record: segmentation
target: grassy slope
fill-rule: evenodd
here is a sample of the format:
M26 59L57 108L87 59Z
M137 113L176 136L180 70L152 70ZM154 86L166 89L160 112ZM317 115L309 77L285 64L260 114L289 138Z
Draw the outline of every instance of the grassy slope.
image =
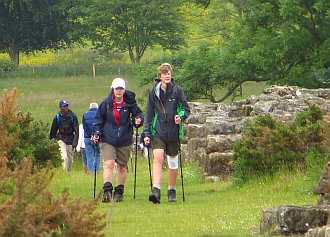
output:
M133 200L134 171L130 167L125 189L125 197L124 202L114 204L110 226L110 211L111 205L100 203L98 210L107 214L105 236L185 236L251 236L250 229L258 229L261 212L266 207L272 207L287 204L303 205L316 203L316 196L310 193L311 183L305 180L301 174L282 174L273 179L270 178L249 183L240 187L234 185L230 182L203 183L193 165L184 165L184 184L186 201L182 202L181 182L178 178L178 203L167 203L165 190L162 194L162 201L161 205L155 205L147 201L150 190L148 167L146 159L139 157L137 168L137 179L136 198ZM66 189L70 190L72 198L79 197L86 201L93 199L93 187L94 179L93 175L88 176L83 173L80 159L76 159L74 171L69 174L65 173L59 168L51 185L51 190L55 193L60 193ZM102 189L102 176L97 175L97 191ZM167 186L167 176L165 171L163 187Z
M86 76L82 77L73 77L51 78L4 78L0 79L0 90L7 89L11 89L15 86L18 90L18 106L25 111L31 111L36 119L38 118L44 121L51 122L53 117L58 110L58 102L62 99L67 99L70 103L70 107L77 115L80 122L82 114L89 109L89 103L94 102L94 101L100 103L107 95L110 91L111 81L116 76L98 77L95 78L91 77ZM128 89L136 91L137 89L136 83L132 79L132 84L128 83Z
M107 76L102 76L94 78L91 76L69 77L53 78L0 78L0 90L3 91L5 89L11 90L15 86L18 90L18 106L25 111L31 111L35 117L44 121L51 122L54 115L58 109L58 102L62 99L67 99L70 103L70 107L76 114L80 121L83 114L89 107L89 103L94 102L100 103L107 95L110 91L111 82L113 78L118 77L118 75L111 75ZM127 85L127 89L135 91L137 95L138 101L142 101L141 108L145 108L146 99L145 94L147 87L139 87L137 81L139 76L131 77L133 76L120 75L128 81ZM248 82L244 84L243 99L251 95L260 95L265 87L265 83L254 83ZM230 103L230 99L227 99L226 103ZM238 100L242 98L237 98L234 100Z
M184 166L186 202L182 204L180 188L178 191L179 201L173 204L166 203L166 194L163 190L161 205L154 205L148 202L147 198L150 189L147 162L141 158L138 163L137 187L136 200L133 199L133 183L134 177L132 171L128 176L125 193L125 202L115 205L113 213L113 221L110 229L109 223L105 233L106 236L248 236L249 229L258 227L261 211L266 207L284 204L315 204L317 196L311 195L312 182L304 179L303 174L283 174L272 180L258 181L239 187L232 186L231 182L207 183L201 182L199 177L193 166ZM100 102L108 93L112 76L107 77L99 77L95 79L91 77L75 77L46 79L25 79L21 78L11 79L0 79L0 89L17 87L19 91L18 105L25 111L30 110L35 117L50 122L57 109L59 99L66 98L71 102L71 107L77 114L80 119L82 114L88 108L89 102L94 101ZM81 161L76 160L74 171L68 174L58 169L50 189L57 195L67 188L72 194L72 198L79 197L86 201L90 200L93 196L93 176L86 176L82 171ZM133 89L143 99L143 89L139 88L132 78L128 78L128 88ZM257 89L254 85L250 85L251 91L245 91L245 96L252 94L258 95L257 90L261 91L262 87ZM100 203L99 212L109 213L109 205ZM102 188L102 178L98 175L97 182L97 190ZM162 187L166 187L166 178Z

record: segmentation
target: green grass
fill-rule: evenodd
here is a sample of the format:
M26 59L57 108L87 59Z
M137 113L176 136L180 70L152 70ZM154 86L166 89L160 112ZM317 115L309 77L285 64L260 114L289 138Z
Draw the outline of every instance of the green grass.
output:
M58 102L62 99L67 99L70 103L70 108L75 112L80 122L83 114L83 113L89 109L89 103L94 102L101 103L103 99L107 96L110 91L111 83L113 78L118 77L118 75L110 75L108 76L102 76L94 78L90 76L49 78L4 78L0 79L0 90L3 91L5 89L11 90L12 88L16 87L18 91L18 97L17 101L19 108L26 112L28 111L32 112L35 118L45 121L50 123L58 110ZM144 89L138 88L138 84L134 78L128 78L124 75L120 75L128 80L127 87L128 89L139 92L138 97L139 99L144 101L142 93Z
M98 212L107 213L105 236L127 237L132 236L152 236L171 237L194 236L198 237L215 236L250 236L250 230L259 227L259 222L262 210L267 207L288 204L296 205L315 204L318 197L311 194L312 186L316 183L305 178L303 174L295 173L284 173L273 178L258 180L239 186L235 185L230 181L224 181L213 183L204 183L197 171L195 166L186 164L184 168L184 174L186 202L182 202L182 195L179 177L178 182L178 202L169 204L166 200L166 191L162 193L162 204L154 205L147 200L150 191L147 161L141 157L138 161L136 199L133 199L133 190L134 176L131 167L125 187L125 199L123 203L116 203L113 208L112 225L110 226L109 216L110 204L99 203ZM0 90L18 87L18 105L24 112L31 111L34 118L50 123L58 109L58 101L63 98L70 100L70 107L77 115L80 121L83 113L88 109L89 103L95 101L99 103L109 92L112 79L119 75L110 75L95 78L87 76L73 77L43 78L0 78ZM71 194L71 198L80 198L85 201L93 199L93 176L88 176L83 173L81 160L75 159L74 170L70 173L65 173L60 168L56 169L55 176L50 186L51 191L57 196L67 189ZM128 89L135 91L140 99L145 102L145 88L138 87L137 78L123 73L122 77L128 80ZM249 84L249 88L243 93L245 98L251 94L259 95L264 86ZM102 176L97 175L97 190L102 189ZM162 187L166 189L167 176L165 172Z
M241 186L235 185L230 181L225 181L210 183L203 182L194 165L190 164L185 165L183 171L186 202L182 202L181 179L178 177L178 202L168 204L166 195L167 179L167 173L164 169L161 201L160 205L151 204L148 200L150 185L147 160L139 156L137 166L136 199L133 198L134 173L130 165L125 187L124 202L114 204L112 212L112 221L110 226L110 204L99 203L98 211L107 214L105 236L160 236L164 237L177 236L205 236L253 236L249 231L258 229L262 210L267 207L274 207L286 204L299 205L316 204L317 196L311 194L311 183L301 174L282 173L274 178L266 178L251 182ZM84 175L80 159L76 159L73 170L70 174L63 172L59 167L50 186L52 192L58 194L65 190L69 190L72 198L80 198L85 201L93 199L94 175ZM97 191L102 189L102 176L97 174Z
M50 123L58 109L58 102L62 99L67 99L70 103L70 108L75 112L80 122L84 112L87 111L91 102L95 102L100 103L108 94L110 92L111 82L115 77L123 77L127 82L127 89L134 91L137 95L137 99L142 109L144 109L146 105L146 93L149 86L140 87L138 81L138 76L133 76L129 73L124 73L119 75L117 74L105 76L98 76L94 78L91 76L67 77L58 77L52 78L48 77L42 78L36 77L38 78L0 78L0 88L1 92L5 89L11 90L12 88L16 87L18 91L18 96L17 101L19 108L26 112L30 111L33 113L34 117ZM244 84L243 96L235 99L236 100L246 98L251 95L260 95L266 86L264 83L253 83L249 82ZM230 103L230 99L228 99L224 102Z

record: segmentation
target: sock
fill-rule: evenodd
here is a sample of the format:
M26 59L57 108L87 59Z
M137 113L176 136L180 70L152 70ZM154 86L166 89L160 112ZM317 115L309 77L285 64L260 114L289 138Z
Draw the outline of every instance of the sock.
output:
M172 190L170 189L176 190L176 186L174 185L169 185L168 188L168 190Z
M153 187L160 189L161 189L161 185L159 184L154 184Z

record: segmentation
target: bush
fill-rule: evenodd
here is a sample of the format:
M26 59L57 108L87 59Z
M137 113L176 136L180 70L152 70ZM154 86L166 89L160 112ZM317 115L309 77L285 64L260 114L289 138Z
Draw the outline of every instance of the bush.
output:
M15 63L11 61L8 59L0 59L0 71L9 72L9 71L13 71L16 67Z
M316 159L321 159L320 162L324 162L324 156L327 151L327 147L323 145L324 136L321 124L322 116L322 111L314 105L310 105L310 108L306 111L298 113L295 120L289 124L285 124L275 120L268 114L258 116L255 120L248 123L244 127L242 140L237 141L234 145L234 176L242 180L246 180L254 176L267 175L272 174L282 169L295 169L306 170L308 164L307 159L310 159L311 151L317 151L319 155L312 155Z
M34 236L38 237L49 236L67 237L80 236L95 236L93 237L103 236L102 232L106 225L104 221L105 214L100 214L96 212L97 203L98 198L89 202L84 204L78 198L69 202L69 193L64 193L59 197L54 197L47 189L48 185L54 175L48 166L46 169L38 170L33 168L31 160L25 158L18 167L13 171L2 166L2 172L0 175L0 187L6 186L6 184L11 183L11 193L5 192L2 188L0 191L0 236L12 236L23 237ZM7 159L2 156L0 156L0 164Z
M51 164L56 167L62 163L57 143L49 140L48 135L48 125L40 121L35 121L30 113L25 114L22 112L17 112L16 103L16 90L15 88L10 92L4 89L4 96L0 101L0 132L3 136L0 136L0 155L5 155L8 160L8 166L13 169L20 164L23 159L29 157L32 161L34 166L40 168L46 166L47 161L51 161Z
M17 114L15 105L16 93L15 89L10 92L4 91L4 96L0 101L0 131L2 135L0 138L0 208L0 236L15 236L19 237L36 236L34 237L55 236L69 237L78 236L92 236L94 237L103 236L102 232L106 225L104 221L105 215L96 213L97 203L100 193L97 198L88 203L84 204L78 199L69 202L69 193L64 193L59 197L54 197L47 189L48 186L54 174L49 165L42 169L37 169L37 167L32 165L32 160L24 158L16 161L14 156L9 163L8 154L15 148L18 154L22 156L24 154L32 157L38 146L48 145L44 135L43 125L40 123L33 123L33 118L29 115ZM46 151L47 155L51 154Z
M32 161L34 166L40 168L45 167L49 160L53 166L56 167L60 166L62 162L61 159L57 143L49 140L48 135L48 128L49 126L41 121L34 121L34 119L30 113L25 114L22 112L18 112L17 117L20 118L18 122L12 129L17 132L17 138L9 150L8 153L9 166L13 168L23 160L24 158L29 157Z

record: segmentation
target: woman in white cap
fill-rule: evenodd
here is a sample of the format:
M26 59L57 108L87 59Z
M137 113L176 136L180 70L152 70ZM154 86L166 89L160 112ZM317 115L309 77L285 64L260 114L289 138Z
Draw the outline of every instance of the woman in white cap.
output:
M135 98L135 93L126 90L126 84L124 80L120 78L115 78L112 83L112 90L108 96L99 106L93 124L93 141L96 142L100 141L100 146L101 156L104 160L103 175L104 184L103 188L104 192L102 200L104 202L109 202L113 194L115 202L119 202L123 201L124 186L127 173L127 163L129 159L132 148L133 138L133 127L140 127L143 123L143 115L141 110L137 104ZM114 182L113 177L115 161L117 164L117 172L116 187L112 186Z

